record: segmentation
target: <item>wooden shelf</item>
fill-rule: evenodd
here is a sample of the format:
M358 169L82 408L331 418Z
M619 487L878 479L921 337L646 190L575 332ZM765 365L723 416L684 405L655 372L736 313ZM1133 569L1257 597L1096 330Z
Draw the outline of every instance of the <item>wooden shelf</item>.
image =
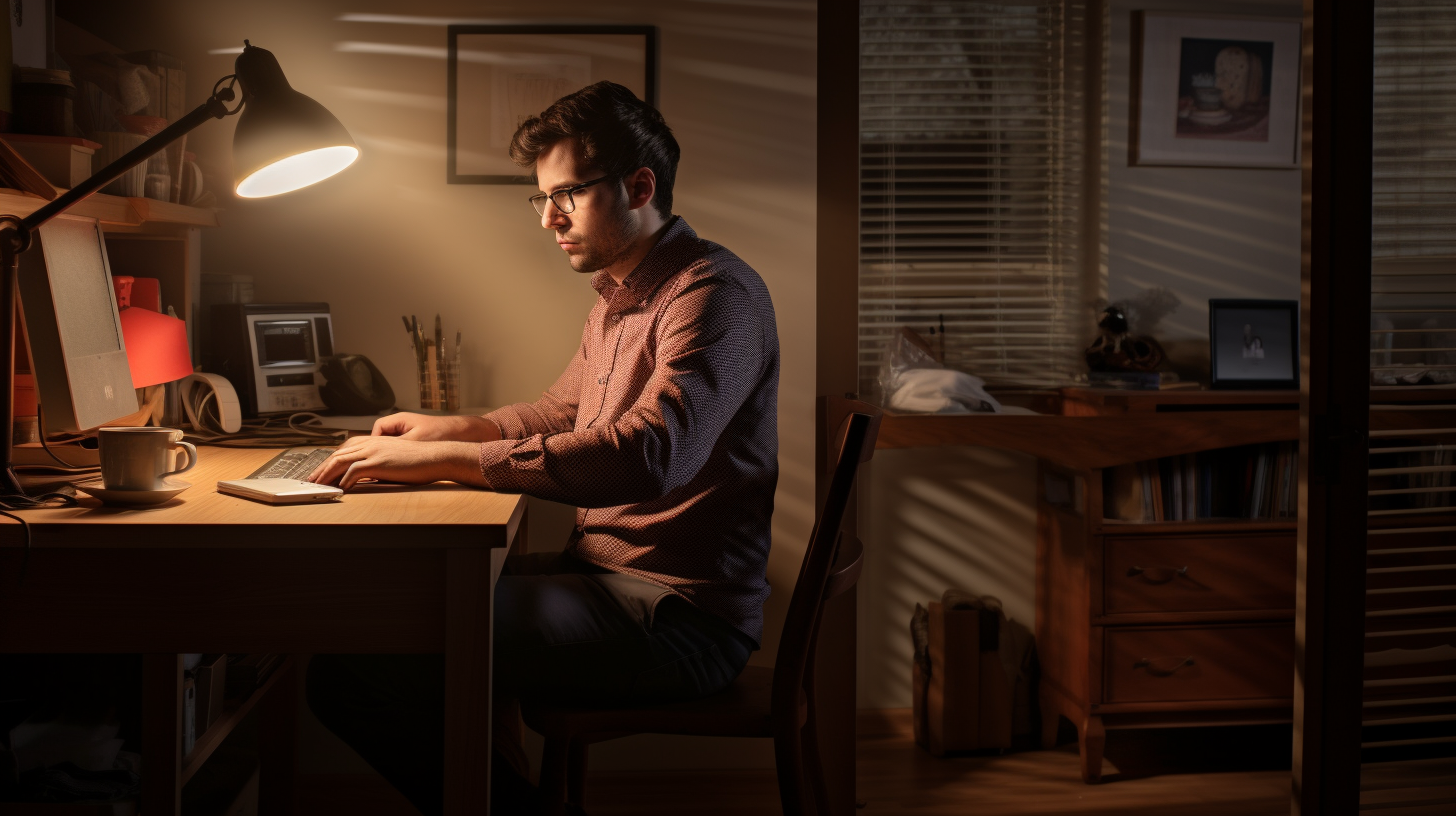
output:
M273 687L280 677L290 676L295 658L289 654L254 692L236 705L226 707L221 717L196 738L193 749L183 760L180 777L181 784L185 785L225 739Z
M1063 405L1062 413L1069 415L1104 415L1122 413L1157 412L1195 408L1201 411L1227 410L1233 406L1298 407L1300 400L1300 392L1287 390L1212 390L1190 389L1160 391L1071 387L1062 390Z
M1021 451L1069 468L1090 469L1234 446L1299 439L1299 415L1297 411L1210 411L1206 412L1141 413L1112 416L1013 415L998 414L962 415L927 415L885 414L877 441L878 449L971 445Z
M120 197L97 193L76 204L66 213L98 219L107 231L146 231L154 229L174 229L178 227L219 227L218 210L210 208L204 209L144 198ZM16 190L0 188L0 212L25 217L39 208L47 202L38 196Z
M1266 519L1209 518L1189 521L1142 522L1111 519L1102 519L1099 526L1100 532L1107 534L1173 534L1178 535L1198 533L1228 533L1239 534L1263 531L1288 533L1297 531L1297 521L1293 519Z

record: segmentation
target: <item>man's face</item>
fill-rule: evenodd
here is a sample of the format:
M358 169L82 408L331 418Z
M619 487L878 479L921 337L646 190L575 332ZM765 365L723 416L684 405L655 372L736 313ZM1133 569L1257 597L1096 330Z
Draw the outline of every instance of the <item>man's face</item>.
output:
M592 273L610 266L631 253L636 224L620 182L614 179L600 182L571 194L576 208L570 213L563 213L553 204L548 202L541 217L541 227L555 231L557 243L566 254L573 269L578 272ZM545 150L537 159L536 168L539 190L548 194L600 177L600 171L579 166L574 143L565 139Z

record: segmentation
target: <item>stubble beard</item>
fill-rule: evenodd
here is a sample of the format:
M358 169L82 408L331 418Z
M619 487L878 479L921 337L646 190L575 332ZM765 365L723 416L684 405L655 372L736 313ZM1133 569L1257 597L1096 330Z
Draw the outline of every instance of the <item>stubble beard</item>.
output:
M609 227L590 243L580 242L583 251L574 255L568 255L569 264L577 273L593 273L611 266L630 254L633 243L630 236L635 226L624 196L614 200L609 217ZM565 237L576 240L569 232Z

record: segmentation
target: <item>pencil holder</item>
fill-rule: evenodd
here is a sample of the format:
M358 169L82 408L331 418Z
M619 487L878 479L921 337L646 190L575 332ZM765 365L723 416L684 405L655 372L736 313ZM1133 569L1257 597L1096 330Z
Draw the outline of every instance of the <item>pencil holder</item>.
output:
M439 377L435 365L431 365L426 368L422 367L418 372L418 380L421 409L430 410L435 410L441 407L440 399Z
M445 360L445 364L441 395L440 407L451 412L459 411L460 405L460 362L458 358Z

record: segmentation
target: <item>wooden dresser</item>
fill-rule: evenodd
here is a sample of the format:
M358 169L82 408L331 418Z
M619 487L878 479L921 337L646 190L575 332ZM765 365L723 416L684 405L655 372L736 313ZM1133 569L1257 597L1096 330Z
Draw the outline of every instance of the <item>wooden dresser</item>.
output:
M1037 645L1042 668L1041 701L1044 746L1054 745L1061 715L1077 728L1084 781L1100 778L1105 729L1253 723L1290 721L1293 701L1296 523L1294 519L1205 518L1188 521L1116 521L1104 517L1103 472L1107 467L1263 442L1298 439L1297 392L1120 392L1068 389L1063 392L1063 416L1145 418L1149 430L1142 442L1105 451L1097 466L1042 455L1038 478Z
M1059 391L1004 395L1003 402L1036 410L1035 415L914 415L885 413L876 445L881 449L974 445L1028 453L1038 458L1036 642L1042 669L1040 690L1044 745L1054 745L1061 716L1077 726L1085 781L1100 778L1105 729L1280 722L1293 717L1296 521L1227 519L1161 522L1116 522L1103 518L1103 471L1130 463L1248 445L1295 441L1300 435L1297 391L1122 391L1068 388ZM821 401L821 449L832 449L830 435L848 409L846 400L828 396Z

